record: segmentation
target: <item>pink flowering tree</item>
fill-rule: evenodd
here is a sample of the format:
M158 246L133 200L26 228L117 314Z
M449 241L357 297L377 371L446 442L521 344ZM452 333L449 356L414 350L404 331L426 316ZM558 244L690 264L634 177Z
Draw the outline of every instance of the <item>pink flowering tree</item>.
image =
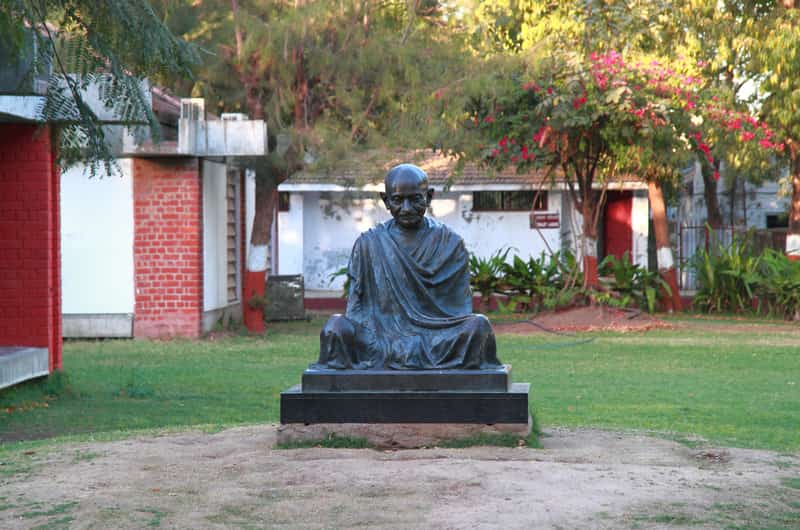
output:
M510 165L522 172L544 168L551 179L563 178L573 203L582 217L581 251L584 270L584 287L597 287L597 228L607 185L615 179L631 175L654 182L663 208L662 181L675 178L680 170L695 153L708 162L714 162L707 136L711 134L758 146L765 152L779 150L771 131L752 118L722 109L702 92L700 80L685 68L679 71L652 59L627 60L613 51L582 56L569 53L495 76L492 83L467 87L459 94L438 93L442 116L452 119L437 143L442 150L461 159L476 160L490 168L500 168ZM666 231L657 229L656 233L665 236ZM661 242L668 249L667 237Z

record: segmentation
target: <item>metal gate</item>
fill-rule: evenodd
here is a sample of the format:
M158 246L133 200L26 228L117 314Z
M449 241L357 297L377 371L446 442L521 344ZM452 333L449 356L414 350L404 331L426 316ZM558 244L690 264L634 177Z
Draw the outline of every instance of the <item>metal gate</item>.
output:
M726 247L733 242L737 227L731 226L726 226L715 229L711 228L707 225L680 226L679 235L678 255L679 275L679 286L681 290L693 290L697 288L695 272L690 265L697 250L701 248L707 251L720 245Z

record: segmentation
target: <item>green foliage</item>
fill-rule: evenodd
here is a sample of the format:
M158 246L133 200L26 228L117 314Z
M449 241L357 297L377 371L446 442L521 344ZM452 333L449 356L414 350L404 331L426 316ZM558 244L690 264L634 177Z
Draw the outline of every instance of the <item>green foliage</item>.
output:
M766 308L769 313L781 316L795 321L800 320L800 261L792 261L783 253L767 248L760 258L760 281L756 291L762 302L766 304Z
M344 277L344 282L342 290L342 297L347 298L350 290L351 278L348 273L349 273L349 266L345 266L340 268L334 272L330 274L329 279L329 284L333 283L336 279L340 277Z
M503 312L548 310L571 305L582 296L583 291L580 287L582 276L577 261L570 251L557 252L549 256L542 254L539 258L530 257L527 261L514 254L509 263L508 255L512 248L501 248L487 258L482 258L475 255L470 255L470 283L474 289L481 292L485 309L488 308L488 298L495 293L503 295L503 299L497 300L499 310Z
M184 0L156 0L157 10L171 29L210 52L195 84L182 88L207 98L210 107L219 112L245 112L268 121L269 130L289 144L297 146L298 155L279 172L278 181L305 167L321 172L336 170L359 150L420 148L420 133L430 121L426 98L448 81L464 74L461 68L469 58L462 54L464 37L457 29L457 17L451 16L457 7L433 0L410 2L399 0L344 0L332 4L328 0L230 2L226 0L213 0L200 3Z
M620 307L627 307L632 304L651 313L655 312L656 304L661 290L669 296L672 294L669 286L661 277L657 271L649 271L637 264L633 263L627 250L621 260L612 255L607 256L599 265L599 271L601 275L607 276L611 278L604 282L609 290L613 291L616 296L609 298L616 301Z
M699 286L694 302L695 307L705 312L751 312L755 289L761 280L759 271L761 258L753 255L750 247L745 241L735 240L728 246L719 245L709 250L702 248L698 249L690 265L696 273Z
M503 275L499 287L500 292L509 296L509 306L511 310L536 312L571 305L582 290L574 287L581 284L580 272L574 255L568 251L554 253L549 256L542 254L537 258L531 257L526 261L515 255L511 263L503 263L502 270Z
M144 90L146 77L157 80L172 76L189 76L191 67L197 60L194 50L173 36L156 16L148 0L115 0L104 2L85 0L11 0L0 4L0 35L11 36L2 43L21 59L28 52L33 62L32 76L52 68L42 114L44 120L61 123L61 144L58 157L63 167L67 167L79 161L87 161L95 173L98 164L104 164L107 171L113 160L100 119L86 102L86 90L95 88L105 112L110 112L116 120L129 124L149 127L157 137L159 128Z
M784 133L786 137L796 143L800 138L800 117L796 111L798 99L798 79L800 79L800 64L797 59L800 48L800 8L784 6L779 2L775 2L762 10L761 16L751 23L754 46L749 47L746 57L750 58L746 71L760 81L757 92L754 96L762 105L761 110L766 120Z
M468 264L470 272L470 283L473 289L481 293L482 302L487 309L488 307L489 299L497 290L508 254L513 249L509 248L500 248L487 258L480 257L474 254L470 255Z
M800 320L800 262L790 260L784 253L769 248L759 255L755 255L749 242L746 237L744 240L735 240L729 247L719 245L713 250L698 249L691 264L697 275L699 288L693 304L703 312L733 312L740 313L758 310L790 320ZM758 307L753 307L757 299Z

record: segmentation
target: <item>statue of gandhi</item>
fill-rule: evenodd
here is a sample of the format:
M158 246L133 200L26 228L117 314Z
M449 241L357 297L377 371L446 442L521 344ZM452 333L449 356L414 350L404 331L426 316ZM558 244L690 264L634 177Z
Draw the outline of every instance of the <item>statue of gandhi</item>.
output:
M320 334L320 361L310 367L317 369L400 370L468 369L495 369L501 366L497 358L495 339L491 325L485 316L472 313L472 297L469 282L468 255L462 238L440 222L425 216L433 196L426 173L412 164L401 164L391 169L385 177L385 192L380 196L393 218L360 235L353 247L348 269L350 284L346 313L332 316Z

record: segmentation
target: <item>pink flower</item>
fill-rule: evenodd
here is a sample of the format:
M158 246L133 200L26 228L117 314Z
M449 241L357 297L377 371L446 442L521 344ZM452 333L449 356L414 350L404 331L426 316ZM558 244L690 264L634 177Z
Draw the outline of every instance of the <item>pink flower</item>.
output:
M511 162L513 163L517 163L518 161L518 157L516 156L512 156L511 158Z
M582 96L574 99L573 102L573 106L575 110L579 109L586 103L587 99L585 95Z
M760 146L765 149L771 149L774 147L773 146L772 142L767 139L763 139L758 142L759 146Z
M484 123L490 124L495 122L495 118L493 116L489 115L484 118Z
M532 91L537 92L541 89L540 88L535 82L528 82L523 85L523 90L527 91L530 90L534 90Z
M505 136L498 142L498 145L502 147L506 147L508 143L508 138L509 137Z
M538 144L541 144L543 141L547 130L547 126L543 126L533 135L532 140Z
M719 180L720 176L719 171L714 171L713 175L715 180Z
M499 153L498 149L494 148L492 151L490 156L492 157L496 157L500 154Z
M553 91L553 87L548 87L547 91L548 95L552 95L554 90Z

